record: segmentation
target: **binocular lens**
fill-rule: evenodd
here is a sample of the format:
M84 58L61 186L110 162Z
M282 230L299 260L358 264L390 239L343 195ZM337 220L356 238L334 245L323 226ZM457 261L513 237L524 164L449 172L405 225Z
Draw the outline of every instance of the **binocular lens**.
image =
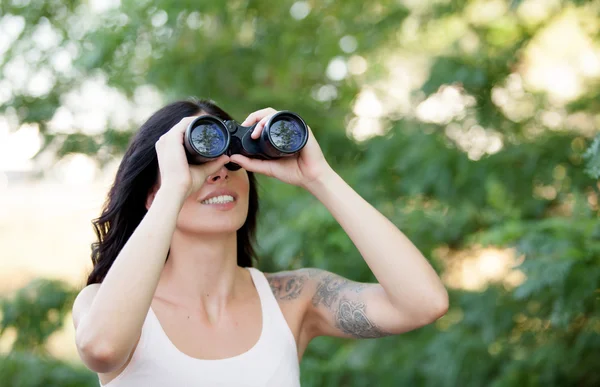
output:
M224 153L228 145L226 129L216 123L208 121L204 121L195 127L191 133L191 142L196 149L202 156L209 157L217 157Z
M285 117L285 116L270 124L269 135L274 146L280 150L287 153L292 153L298 151L303 147L307 133L305 126L297 120L290 117Z
M252 139L251 134L256 125L245 127L232 120L223 120L213 115L203 115L196 118L188 125L184 137L184 145L189 164L202 164L227 153L228 155L241 154L251 157L266 159L272 159L294 155L302 149L307 143L309 132L308 128L301 117L290 111L281 111L271 117L266 124L259 139ZM228 168L234 165L230 163Z

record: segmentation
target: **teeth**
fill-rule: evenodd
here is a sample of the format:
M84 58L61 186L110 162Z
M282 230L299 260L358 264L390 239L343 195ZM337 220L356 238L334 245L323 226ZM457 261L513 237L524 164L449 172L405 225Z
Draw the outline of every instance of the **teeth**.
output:
M233 197L229 195L220 195L222 196L218 196L210 198L201 202L203 204L222 204L231 202L235 201Z

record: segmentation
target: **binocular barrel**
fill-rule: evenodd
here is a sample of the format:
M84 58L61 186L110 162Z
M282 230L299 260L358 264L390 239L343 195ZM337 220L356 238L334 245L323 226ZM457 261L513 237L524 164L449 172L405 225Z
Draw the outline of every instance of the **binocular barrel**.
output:
M299 152L306 144L309 132L306 124L302 118L293 112L281 111L273 115L265 125L260 137L256 140L250 137L257 124L248 127L242 126L235 121L224 121L215 116L207 115L199 116L190 123L184 135L184 143L189 163L194 164L199 164L213 160L224 154L241 154L251 158L274 159L293 155Z

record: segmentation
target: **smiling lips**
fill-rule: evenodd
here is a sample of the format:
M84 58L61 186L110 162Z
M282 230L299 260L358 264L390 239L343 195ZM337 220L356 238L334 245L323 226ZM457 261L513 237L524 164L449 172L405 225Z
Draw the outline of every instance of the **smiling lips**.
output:
M205 197L200 203L204 205L209 205L216 208L226 210L234 207L237 199L237 195L234 192L226 190L216 190Z
M217 196L214 196L208 199L201 201L202 204L223 204L232 202L236 201L234 197L230 195L221 195Z

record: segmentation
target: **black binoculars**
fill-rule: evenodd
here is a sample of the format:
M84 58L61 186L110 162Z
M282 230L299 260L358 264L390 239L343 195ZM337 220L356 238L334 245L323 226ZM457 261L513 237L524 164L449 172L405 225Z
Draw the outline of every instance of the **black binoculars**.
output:
M190 123L185 132L184 143L189 164L201 164L217 158L224 154L230 155L239 154L252 158L265 159L275 159L294 155L300 151L307 143L309 131L307 125L301 117L289 111L279 111L271 117L265 125L259 139L252 139L251 135L257 124L247 127L241 125L235 121L224 121L215 116L207 115L199 116ZM225 166L230 170L236 170L241 167L234 163L229 163Z

